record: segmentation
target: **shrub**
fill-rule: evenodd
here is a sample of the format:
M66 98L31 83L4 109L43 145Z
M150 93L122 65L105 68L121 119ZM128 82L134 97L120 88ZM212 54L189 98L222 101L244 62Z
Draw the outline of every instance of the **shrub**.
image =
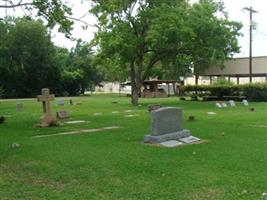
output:
M263 84L259 83L255 83L253 84L249 84L243 85L241 86L243 91L243 93L249 100L254 101L267 101L267 83Z
M245 96L251 101L267 101L267 83L253 83L255 84L237 85L230 85L232 84L224 85L193 85L183 86L181 89L181 94L191 96L195 95L200 96L217 96L218 98L219 99L224 100L223 96Z
M1 99L4 95L4 90L2 86L0 84L0 97Z

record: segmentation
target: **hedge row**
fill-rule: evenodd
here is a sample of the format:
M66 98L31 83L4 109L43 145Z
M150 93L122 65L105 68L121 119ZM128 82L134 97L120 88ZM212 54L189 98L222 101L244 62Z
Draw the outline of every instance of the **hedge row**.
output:
M223 99L223 96L246 96L248 100L255 101L267 101L267 83L252 83L254 84L236 85L193 85L183 86L181 89L181 94L186 95L193 96L191 95L204 96L217 96L219 100L220 99Z

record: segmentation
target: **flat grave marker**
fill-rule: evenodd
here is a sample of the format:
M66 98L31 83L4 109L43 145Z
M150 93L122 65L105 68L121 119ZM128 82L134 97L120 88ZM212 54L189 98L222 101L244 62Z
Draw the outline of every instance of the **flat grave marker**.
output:
M72 120L74 121L69 121L63 122L66 124L77 124L84 123L87 121L81 120Z
M69 113L68 112L64 110L59 110L61 111L57 111L56 114L57 119L65 119L69 118Z
M165 147L174 147L179 146L185 144L182 142L180 142L176 140L167 140L169 141L161 142L160 144Z

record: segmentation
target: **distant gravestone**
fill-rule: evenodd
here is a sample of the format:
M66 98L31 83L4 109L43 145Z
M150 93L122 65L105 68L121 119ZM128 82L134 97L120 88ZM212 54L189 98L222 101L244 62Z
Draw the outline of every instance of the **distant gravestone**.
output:
M51 125L55 125L56 124L56 120L52 114L51 115L50 101L54 100L55 96L50 94L49 93L49 89L47 88L43 88L42 91L42 95L38 95L37 98L38 101L41 102L42 102L43 112L43 114L40 120L40 124L37 125L40 127L46 127Z
M183 138L188 137L190 136L190 132L189 130L185 130L183 129L182 116L182 109L178 108L168 107L164 107L166 108L162 108L155 110L151 112L152 118L152 122L150 135L146 135L144 138L144 142L153 143L161 143L170 140L175 140L179 141L179 139Z
M242 100L243 105L245 106L249 106L249 105L248 101L244 99L245 100Z
M70 106L71 105L73 105L73 102L71 98L69 101Z
M60 106L64 106L64 100L63 99L59 99L58 101L57 99L57 105Z
M236 105L234 101L233 100L229 100L229 102L228 102L231 107L235 107Z
M224 103L220 104L224 107L228 107L226 103Z
M16 109L18 112L22 111L24 107L23 104L24 103L17 103L16 105Z
M162 105L157 104L153 104L148 106L148 111L150 112L154 110L156 110L162 107L160 106Z
M219 103L214 104L219 108L222 108L222 105Z
M59 110L61 111L57 111L56 114L57 119L65 119L69 118L69 113L68 112L64 110Z

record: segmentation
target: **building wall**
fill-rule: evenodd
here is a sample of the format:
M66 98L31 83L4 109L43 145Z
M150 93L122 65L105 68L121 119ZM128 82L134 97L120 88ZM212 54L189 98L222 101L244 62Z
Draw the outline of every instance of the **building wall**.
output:
M249 58L234 58L234 59L226 61L225 64L225 68L221 69L218 67L212 67L207 70L202 74L204 75L219 75L217 74L224 75L228 75L245 74L249 74ZM256 74L259 73L267 73L267 56L264 56L260 57L253 57L252 62L252 73Z

